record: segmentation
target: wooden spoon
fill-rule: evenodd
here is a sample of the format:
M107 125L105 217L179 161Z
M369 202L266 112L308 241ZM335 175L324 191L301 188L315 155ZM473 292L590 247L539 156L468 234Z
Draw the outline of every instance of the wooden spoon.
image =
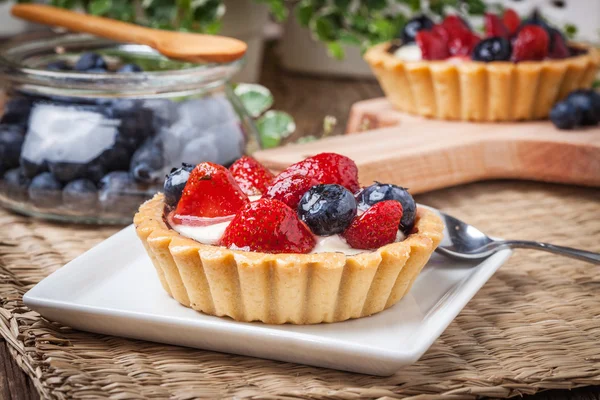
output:
M246 43L236 39L220 36L169 31L148 28L111 19L78 13L50 6L38 4L17 4L12 7L12 14L16 17L41 24L64 27L73 31L88 33L117 41L147 45L155 49L169 58L192 62L216 62L220 63L229 62L239 59L245 54L247 47Z

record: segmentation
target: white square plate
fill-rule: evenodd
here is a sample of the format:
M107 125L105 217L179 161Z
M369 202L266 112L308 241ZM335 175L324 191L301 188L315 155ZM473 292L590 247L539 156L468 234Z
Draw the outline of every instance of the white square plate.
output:
M409 294L393 307L374 316L340 323L299 326L236 322L230 319L205 315L180 305L163 291L150 260L137 237L133 226L129 226L71 262L45 279L24 295L25 304L47 318L81 330L218 351L326 367L376 375L390 375L403 366L417 361L440 335L466 304L505 261L509 258L511 251L505 250L480 263L458 262L434 255L417 279Z

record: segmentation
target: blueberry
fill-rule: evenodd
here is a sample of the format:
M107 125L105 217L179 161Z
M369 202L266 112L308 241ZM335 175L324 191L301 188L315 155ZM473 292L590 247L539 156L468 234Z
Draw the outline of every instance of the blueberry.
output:
M512 53L512 46L509 40L499 37L490 37L479 42L475 47L472 53L472 59L476 61L490 62L493 61L509 61Z
M103 151L99 157L99 163L103 166L105 170L109 171L116 170L124 170L129 167L133 151L128 148L123 142L118 141L114 145L107 149ZM134 147L132 143L129 147Z
M184 163L181 167L172 170L165 180L163 190L166 204L171 207L175 207L179 201L190 174L194 167L193 165Z
M63 203L70 208L82 211L89 211L96 206L98 199L97 187L92 181L85 179L79 179L68 183L64 188L62 193Z
M571 104L581 111L581 120L580 124L584 126L590 126L597 125L600 120L600 95L592 89L588 90L582 89L571 92L567 97L565 101Z
M130 63L122 66L115 72L120 73L130 73L143 72L143 69L139 66L136 64Z
M365 210L377 202L388 200L397 200L402 204L403 210L403 215L400 224L400 229L404 234L409 234L414 226L416 215L416 204L413 198L406 189L392 184L384 184L378 182L366 188L357 195L358 205L358 209Z
M66 71L71 70L71 68L67 62L63 60L57 60L46 65L46 69L50 71Z
M42 162L44 163L39 164L23 157L20 157L20 165L24 175L29 178L32 178L44 172L48 171L48 166L47 162Z
M115 171L108 174L102 178L99 184L99 200L102 207L106 212L119 214L120 215L129 214L133 215L141 203L147 199L152 193L144 191L145 187L138 185L128 172L124 171Z
M434 25L433 21L425 15L418 15L407 22L404 27L402 31L402 39L403 43L415 42L414 41L417 33L422 30L431 30Z
M131 160L130 167L130 171L132 175L137 181L147 183L157 182L157 181L163 173L164 165L164 156L163 147L159 137L148 139L134 154Z
M21 124L26 125L28 122L33 103L29 98L21 97L16 97L8 101L4 106L3 114L1 120L0 118L0 123Z
M89 164L87 169L86 178L96 183L100 182L100 181L106 174L107 170L101 162L97 159Z
M555 126L559 129L567 130L568 129L573 129L581 124L582 113L580 109L571 103L566 101L562 101L554 105L550 113L550 119Z
M91 52L87 52L82 54L76 63L74 67L76 71L84 72L88 72L89 70L96 69L102 69L106 72L107 66L105 60L99 55L95 53Z
M352 193L342 186L335 184L323 184L314 186L303 195L298 205L298 212L300 219L306 223L316 235L326 236L340 233L345 231L357 214L357 206L356 201Z
M0 173L6 170L14 168L18 166L22 147L24 141L23 128L17 125L4 125L0 125Z
M38 175L32 180L28 190L29 196L31 200L36 206L44 208L51 208L60 206L62 202L62 184L49 172L45 172Z
M4 174L3 178L0 182L0 190L8 197L13 200L18 201L26 201L28 198L27 190L28 192L28 187L31 181L29 178L25 177L21 169L17 168L8 171Z
M77 179L85 177L87 169L87 164L80 163L60 162L49 162L48 165L50 171L58 181L65 183Z

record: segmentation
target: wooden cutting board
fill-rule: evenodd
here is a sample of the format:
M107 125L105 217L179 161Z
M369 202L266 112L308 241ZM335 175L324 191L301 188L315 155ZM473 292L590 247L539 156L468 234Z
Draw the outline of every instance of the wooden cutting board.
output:
M287 146L255 153L255 158L277 172L293 163L320 152L336 152L352 158L358 164L361 184L367 185L375 180L407 186L416 193L482 180L495 179L520 179L592 186L600 186L600 127L571 131L559 131L548 121L509 123L476 123L430 120L395 111L385 99L375 99L356 103L352 108L347 130L350 134L328 138L304 144Z

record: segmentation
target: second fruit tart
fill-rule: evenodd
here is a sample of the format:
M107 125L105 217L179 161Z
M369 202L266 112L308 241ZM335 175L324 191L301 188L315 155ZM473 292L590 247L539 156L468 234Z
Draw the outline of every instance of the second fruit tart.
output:
M134 220L137 232L154 264L163 288L181 304L210 315L227 316L239 321L261 321L267 323L309 324L340 321L372 315L394 305L405 295L441 240L443 225L435 214L416 205L406 189L390 184L377 183L360 189L356 165L351 159L334 153L323 153L294 164L275 177L254 159L245 156L228 169L212 163L202 163L194 167L187 165L173 171L165 180L165 192L142 205Z
M560 31L550 26L537 14L522 22L514 11L507 9L502 16L491 14L485 15L485 35L481 37L471 30L470 26L458 16L450 15L436 25L426 16L418 16L407 23L400 40L378 45L368 50L365 56L388 99L398 110L427 117L452 120L493 121L531 120L547 118L553 105L576 89L591 87L600 64L600 56L595 48L580 44L568 43Z

